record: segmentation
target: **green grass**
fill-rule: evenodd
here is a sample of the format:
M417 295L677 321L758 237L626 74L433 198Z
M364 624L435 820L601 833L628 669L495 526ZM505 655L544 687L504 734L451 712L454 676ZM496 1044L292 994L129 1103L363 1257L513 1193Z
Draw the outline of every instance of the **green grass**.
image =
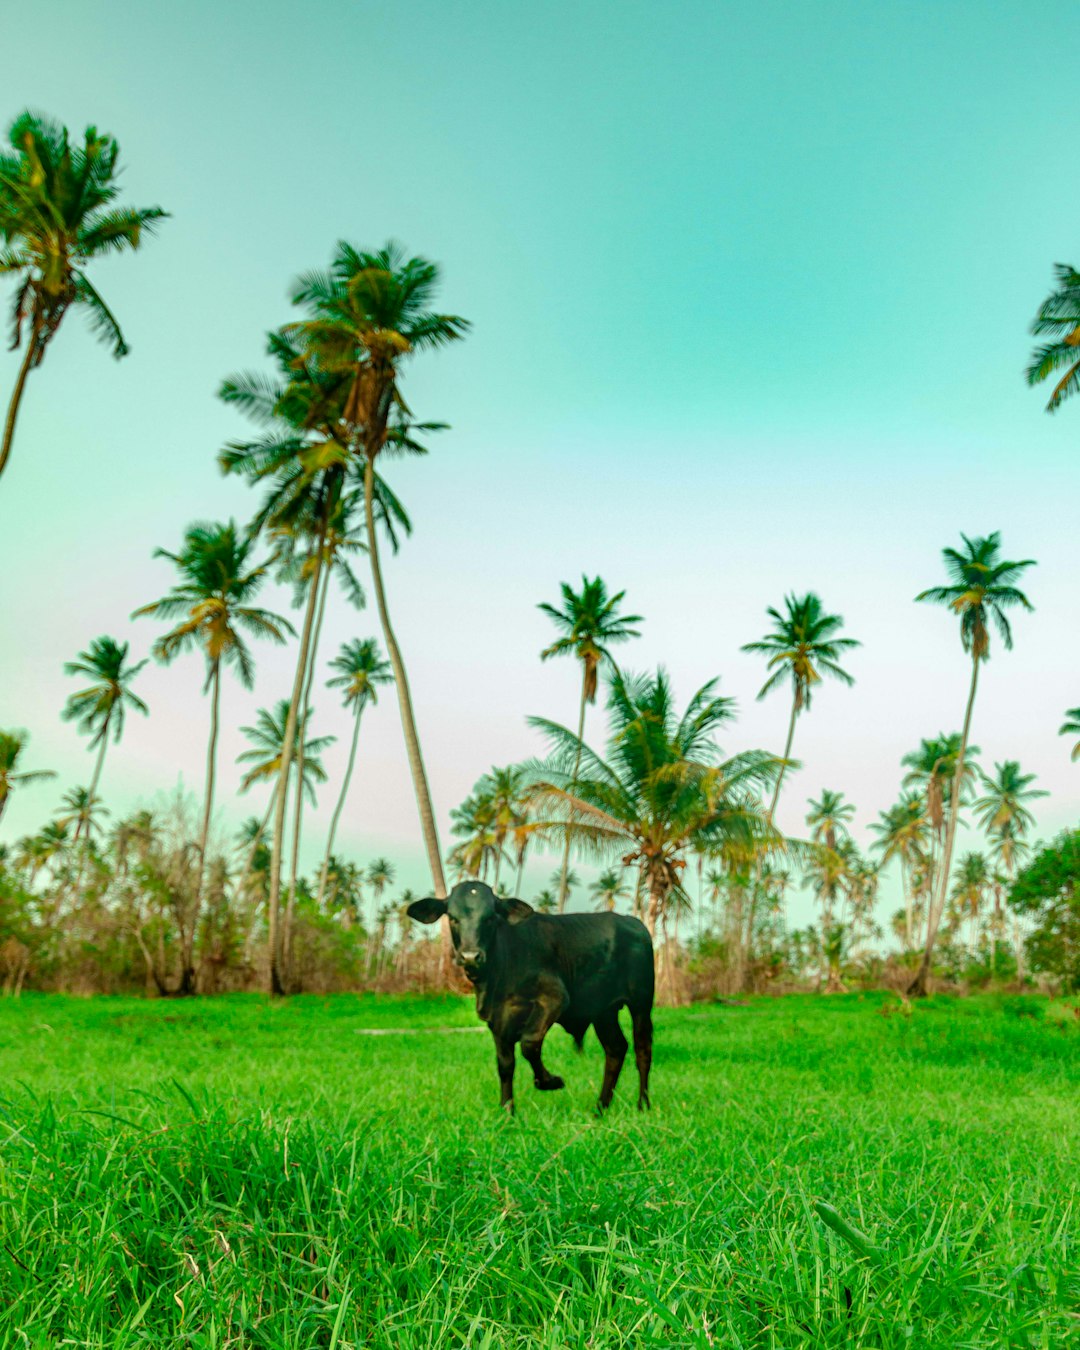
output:
M593 1037L581 1058L558 1029L549 1038L551 1068L568 1079L565 1093L537 1094L519 1066L517 1119L500 1115L491 1041L483 1035L362 1036L356 1028L474 1025L465 1000L300 999L274 1004L248 997L180 1002L30 997L0 1003L0 1346L203 1347L567 1347L1064 1347L1080 1344L1080 1023L1063 1004L930 1000L905 1019L887 996L758 1001L747 1006L658 1011L652 1114L639 1117L631 1060L608 1117L592 1116L602 1059ZM835 1207L847 1237L821 1219L815 1201Z

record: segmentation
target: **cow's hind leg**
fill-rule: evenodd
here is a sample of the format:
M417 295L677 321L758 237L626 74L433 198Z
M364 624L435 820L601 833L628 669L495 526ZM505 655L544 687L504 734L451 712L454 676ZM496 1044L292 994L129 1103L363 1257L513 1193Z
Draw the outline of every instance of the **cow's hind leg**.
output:
M596 1033L605 1051L605 1068L598 1105L598 1109L601 1113L609 1106L625 1059L628 1043L620 1027L617 1009L609 1009L593 1021Z
M565 988L559 980L541 989L521 1033L521 1047L523 1056L533 1069L535 1088L544 1091L560 1090L565 1086L563 1078L550 1073L542 1063L542 1047L545 1036L566 1008L568 1001Z
M653 1033L651 1011L647 1006L631 1010L635 1056L639 1078L638 1110L642 1110L650 1108L648 1086L651 1066Z

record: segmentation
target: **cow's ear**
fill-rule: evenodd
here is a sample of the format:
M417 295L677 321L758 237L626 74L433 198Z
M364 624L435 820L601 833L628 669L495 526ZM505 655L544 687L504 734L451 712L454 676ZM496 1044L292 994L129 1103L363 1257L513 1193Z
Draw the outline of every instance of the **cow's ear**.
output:
M499 898L496 902L497 911L512 924L519 924L531 916L536 912L528 903L516 898Z
M429 897L415 901L409 905L406 912L412 918L424 924L431 924L437 922L447 911L447 901Z

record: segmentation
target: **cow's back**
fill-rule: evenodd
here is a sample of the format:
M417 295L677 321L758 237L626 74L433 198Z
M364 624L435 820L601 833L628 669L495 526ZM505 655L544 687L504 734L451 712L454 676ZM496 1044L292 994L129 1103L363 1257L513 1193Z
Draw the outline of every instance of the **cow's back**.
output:
M633 1009L651 1009L654 992L654 963L652 942L645 925L633 917L607 912L601 914L538 916L528 923L544 924L556 968L571 998L564 1025L589 1024L605 1010L625 1005Z

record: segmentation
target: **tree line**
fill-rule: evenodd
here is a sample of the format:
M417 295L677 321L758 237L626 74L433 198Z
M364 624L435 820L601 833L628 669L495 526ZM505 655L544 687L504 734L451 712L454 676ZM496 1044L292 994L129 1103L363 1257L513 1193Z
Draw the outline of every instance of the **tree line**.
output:
M177 548L156 550L174 568L174 584L131 616L164 624L150 652L162 664L198 653L208 708L206 773L197 823L184 838L178 805L168 826L135 817L104 832L101 786L108 746L122 739L126 712L148 712L132 686L146 661L131 662L129 641L98 637L66 667L84 683L64 708L96 753L89 787L70 790L59 817L3 854L5 904L23 927L59 927L86 901L110 913L137 907L126 925L159 992L193 993L216 926L240 933L246 962L264 942L266 984L278 994L310 982L297 935L353 931L355 882L333 848L353 775L362 714L393 683L433 891L446 894L446 875L403 654L392 624L381 556L412 532L407 511L385 478L385 465L398 455L422 455L445 423L418 419L403 394L410 360L465 338L469 321L436 308L439 268L392 245L371 251L341 242L326 269L303 273L289 289L293 316L265 337L268 368L225 378L219 396L249 419L253 431L217 453L221 470L243 478L259 496L250 521L202 521L187 527ZM787 596L763 638L745 647L767 661L761 697L787 686L791 698L784 752L721 752L715 737L734 720L734 704L709 681L680 713L665 671L636 676L620 668L611 649L638 635L641 616L622 614L623 594L584 576L580 592L564 582L560 603L541 605L557 632L541 659L573 655L582 672L576 731L543 719L529 719L549 745L546 757L487 774L451 817L457 842L447 859L456 876L521 877L532 843L558 850L561 862L541 907L566 908L572 855L604 865L603 903L626 901L662 936L693 906L686 873L697 863L699 913L706 884L725 897L722 946L740 986L794 941L783 919L784 896L797 869L815 889L822 917L814 939L834 985L844 957L871 940L878 867L853 848L840 795L828 792L811 808L807 840L782 835L774 820L801 719L824 679L853 683L841 662L859 645L813 593ZM911 758L905 796L878 822L880 863L898 859L905 889L904 944L918 953L910 992L927 992L940 928L962 902L972 912L997 875L970 855L953 867L962 808L997 800L990 839L1009 886L1024 853L1034 788L1014 760L977 773L970 734L980 674L990 656L991 628L1011 648L1010 610L1032 608L1017 584L1034 562L1004 559L998 533L944 549L946 581L917 595L954 612L972 676L960 733L927 741ZM0 270L14 278L13 347L23 352L5 423L0 475L8 462L24 390L70 308L81 308L116 357L129 350L118 324L87 272L103 252L137 250L168 213L117 205L117 143L90 127L80 145L49 120L26 114L15 120L0 165ZM382 640L357 636L335 656L331 682L354 717L350 751L316 877L298 872L304 815L325 775L319 756L331 740L311 730L322 631L330 596L360 611L367 598L355 568L365 558ZM221 723L231 676L250 689L259 641L295 644L295 669L289 693L248 727L242 787L268 786L264 815L248 823L231 859L211 848ZM43 776L22 766L26 735L13 729L0 736L0 819L11 791ZM586 711L597 699L605 678L609 735L602 751L586 740ZM257 603L270 578L291 585L298 623ZM1077 730L1080 710L1069 711L1062 732ZM141 916L155 913L156 948Z

